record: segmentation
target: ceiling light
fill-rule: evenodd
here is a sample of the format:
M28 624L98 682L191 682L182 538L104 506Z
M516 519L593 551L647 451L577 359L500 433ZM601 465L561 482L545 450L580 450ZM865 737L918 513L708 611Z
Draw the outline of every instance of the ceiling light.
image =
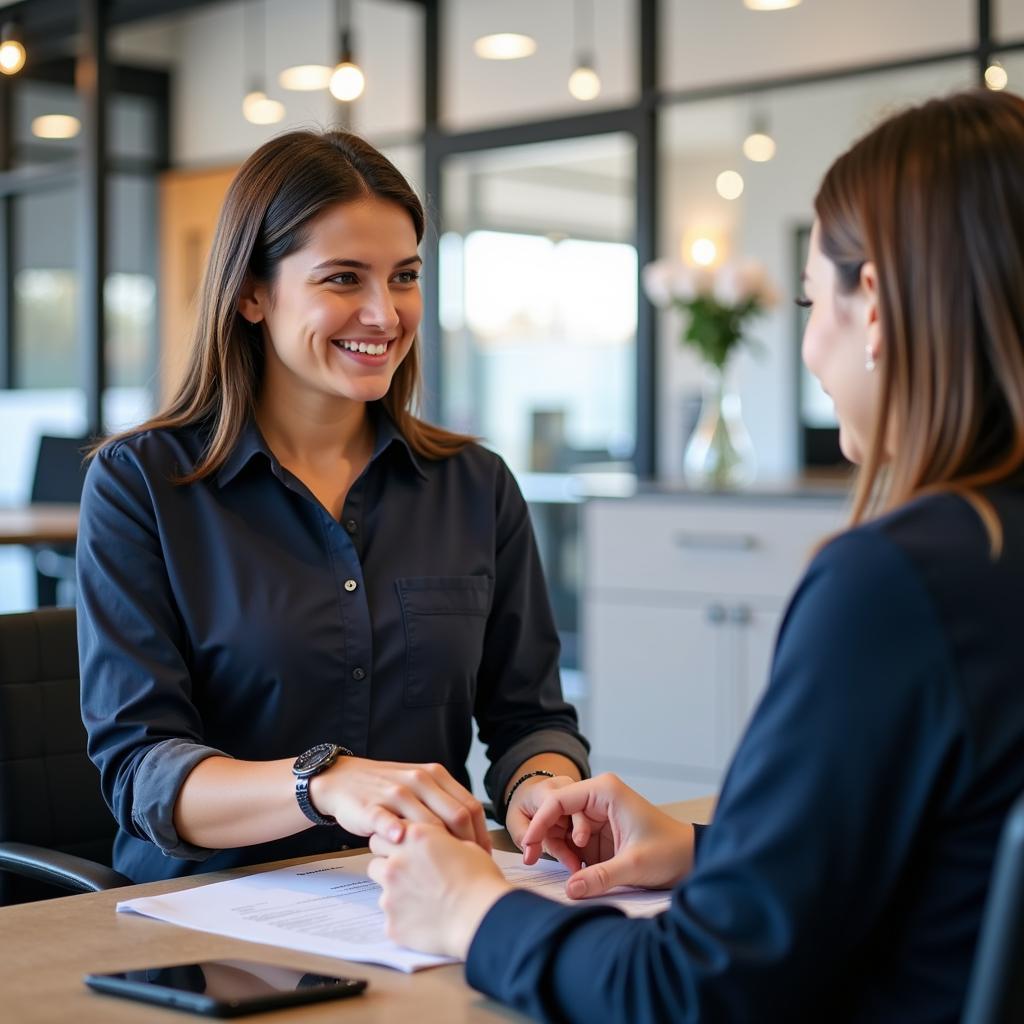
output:
M264 88L264 69L266 42L266 0L258 3L261 21L258 26L252 14L255 5L251 3L243 7L244 63L249 75L249 88L242 102L242 112L246 120L256 125L269 125L281 121L285 115L285 107L281 102L268 98ZM264 59L258 57L263 51Z
M0 34L0 74L13 75L20 71L25 64L26 52L21 40L20 32L16 23L10 21L4 25Z
M749 9L755 11L773 11L787 9L798 6L801 0L744 0L744 5Z
M716 190L721 197L727 200L736 200L744 191L744 181L741 175L733 170L727 170L720 173L716 179Z
M601 90L601 82L596 70L592 55L594 44L594 13L592 0L576 0L573 12L573 46L577 57L574 68L568 80L568 88L571 95L581 102L591 101L597 97Z
M478 38L473 45L475 54L482 59L497 60L510 60L526 58L536 52L537 46L535 39L525 35L510 33L498 33Z
M352 102L362 94L365 88L365 75L354 59L351 26L351 0L339 0L338 23L340 28L339 51L339 60L332 73L329 84L329 90L336 99L343 102Z
M251 123L259 125L273 124L282 120L285 114L285 106L278 101L268 98L265 93L260 90L252 90L243 98L242 109L244 117Z
M340 101L350 102L356 99L363 93L365 86L365 77L361 69L355 64L349 61L343 61L336 66L331 76L329 88L332 95Z
M1008 75L1004 67L997 61L993 61L987 68L984 75L986 86L993 91L1000 91L1006 88L1008 81Z
M717 256L717 247L711 239L704 237L695 240L692 244L690 250L690 254L693 262L699 266L706 267L710 266L714 263Z
M73 138L79 134L81 127L81 122L74 116L59 114L36 116L31 123L31 130L33 135L42 139L68 139Z
M309 64L290 67L279 72L278 81L282 88L293 91L314 91L328 88L333 71L332 67L326 65Z
M582 63L570 75L568 86L571 95L579 101L589 101L594 99L599 95L601 88L601 82L596 70Z
M776 144L773 138L765 132L754 131L743 142L743 153L750 160L754 162L766 162L771 160L776 152Z

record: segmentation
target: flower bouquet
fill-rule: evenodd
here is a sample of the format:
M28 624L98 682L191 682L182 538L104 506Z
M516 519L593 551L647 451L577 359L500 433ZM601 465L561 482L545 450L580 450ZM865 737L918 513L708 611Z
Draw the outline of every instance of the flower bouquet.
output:
M682 343L695 349L707 370L700 417L686 448L683 473L690 485L718 489L750 483L756 469L753 448L739 413L739 397L725 392L725 370L734 351L751 341L745 331L748 322L776 304L778 298L762 266L753 262L723 265L715 269L697 268L661 259L645 266L642 277L644 289L651 302L662 308L679 310L683 318Z

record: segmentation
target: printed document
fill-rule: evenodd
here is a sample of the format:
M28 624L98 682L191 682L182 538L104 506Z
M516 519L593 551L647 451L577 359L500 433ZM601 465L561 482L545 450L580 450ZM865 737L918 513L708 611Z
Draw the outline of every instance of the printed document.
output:
M421 953L401 947L387 938L378 902L380 887L365 875L370 853L349 857L325 859L162 895L120 901L117 912L131 912L197 930L353 961L379 964L409 972L455 961L451 958ZM569 904L564 890L568 872L553 860L526 867L519 853L494 852L494 858L512 884ZM594 901L613 905L633 916L651 916L667 908L671 899L666 892L624 889Z

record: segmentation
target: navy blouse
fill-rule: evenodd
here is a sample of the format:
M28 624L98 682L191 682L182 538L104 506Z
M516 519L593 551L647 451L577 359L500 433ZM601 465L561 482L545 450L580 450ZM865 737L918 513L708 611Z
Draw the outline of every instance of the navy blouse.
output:
M1024 789L1024 646L1019 635L1024 604L1024 488L1006 487L990 495L1005 528L1005 550L994 560L979 516L957 496L930 496L836 538L817 555L793 599L781 629L767 690L735 755L712 824L701 832L692 873L674 890L670 909L653 919L627 919L611 909L562 906L521 890L505 896L486 916L471 947L466 974L472 985L545 1021L696 1024L771 1022L952 1023L959 1020L1000 830L1010 805Z
M558 667L559 646L525 501L500 457L474 444L444 461L418 458L383 411L372 406L376 432L374 457L348 493L340 522L275 458L252 421L220 472L192 485L177 485L172 479L196 466L207 440L201 427L140 433L103 449L89 467L82 501L78 545L79 634L83 716L105 797L118 822L114 866L138 882L366 844L336 827L316 827L280 841L233 850L212 851L185 844L174 831L173 807L182 782L198 762L216 753L253 761L292 757L318 742L332 741L370 759L441 763L465 786L473 717L492 762L484 783L496 805L520 763L541 752L558 752L588 772L587 751L574 711L562 698Z

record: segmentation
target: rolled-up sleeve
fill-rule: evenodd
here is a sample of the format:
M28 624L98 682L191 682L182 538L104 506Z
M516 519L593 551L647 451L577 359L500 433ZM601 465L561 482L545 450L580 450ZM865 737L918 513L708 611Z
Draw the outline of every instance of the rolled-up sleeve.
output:
M89 468L82 499L77 554L79 647L82 715L88 735L88 753L100 772L103 795L121 829L135 837L152 842L168 855L202 861L215 852L187 844L176 833L173 818L175 800L186 777L201 760L223 752L204 744L200 717L191 700L192 682L182 653L186 644L163 557L150 486L129 452L116 445L99 452Z
M542 753L558 753L574 761L583 777L589 776L588 745L580 733L575 709L563 699L559 671L560 644L525 500L507 467L498 459L499 474L496 484L496 538L494 598L488 619L475 708L481 739L487 746L491 763L484 784L498 814L503 821L503 795L517 768L527 759Z

